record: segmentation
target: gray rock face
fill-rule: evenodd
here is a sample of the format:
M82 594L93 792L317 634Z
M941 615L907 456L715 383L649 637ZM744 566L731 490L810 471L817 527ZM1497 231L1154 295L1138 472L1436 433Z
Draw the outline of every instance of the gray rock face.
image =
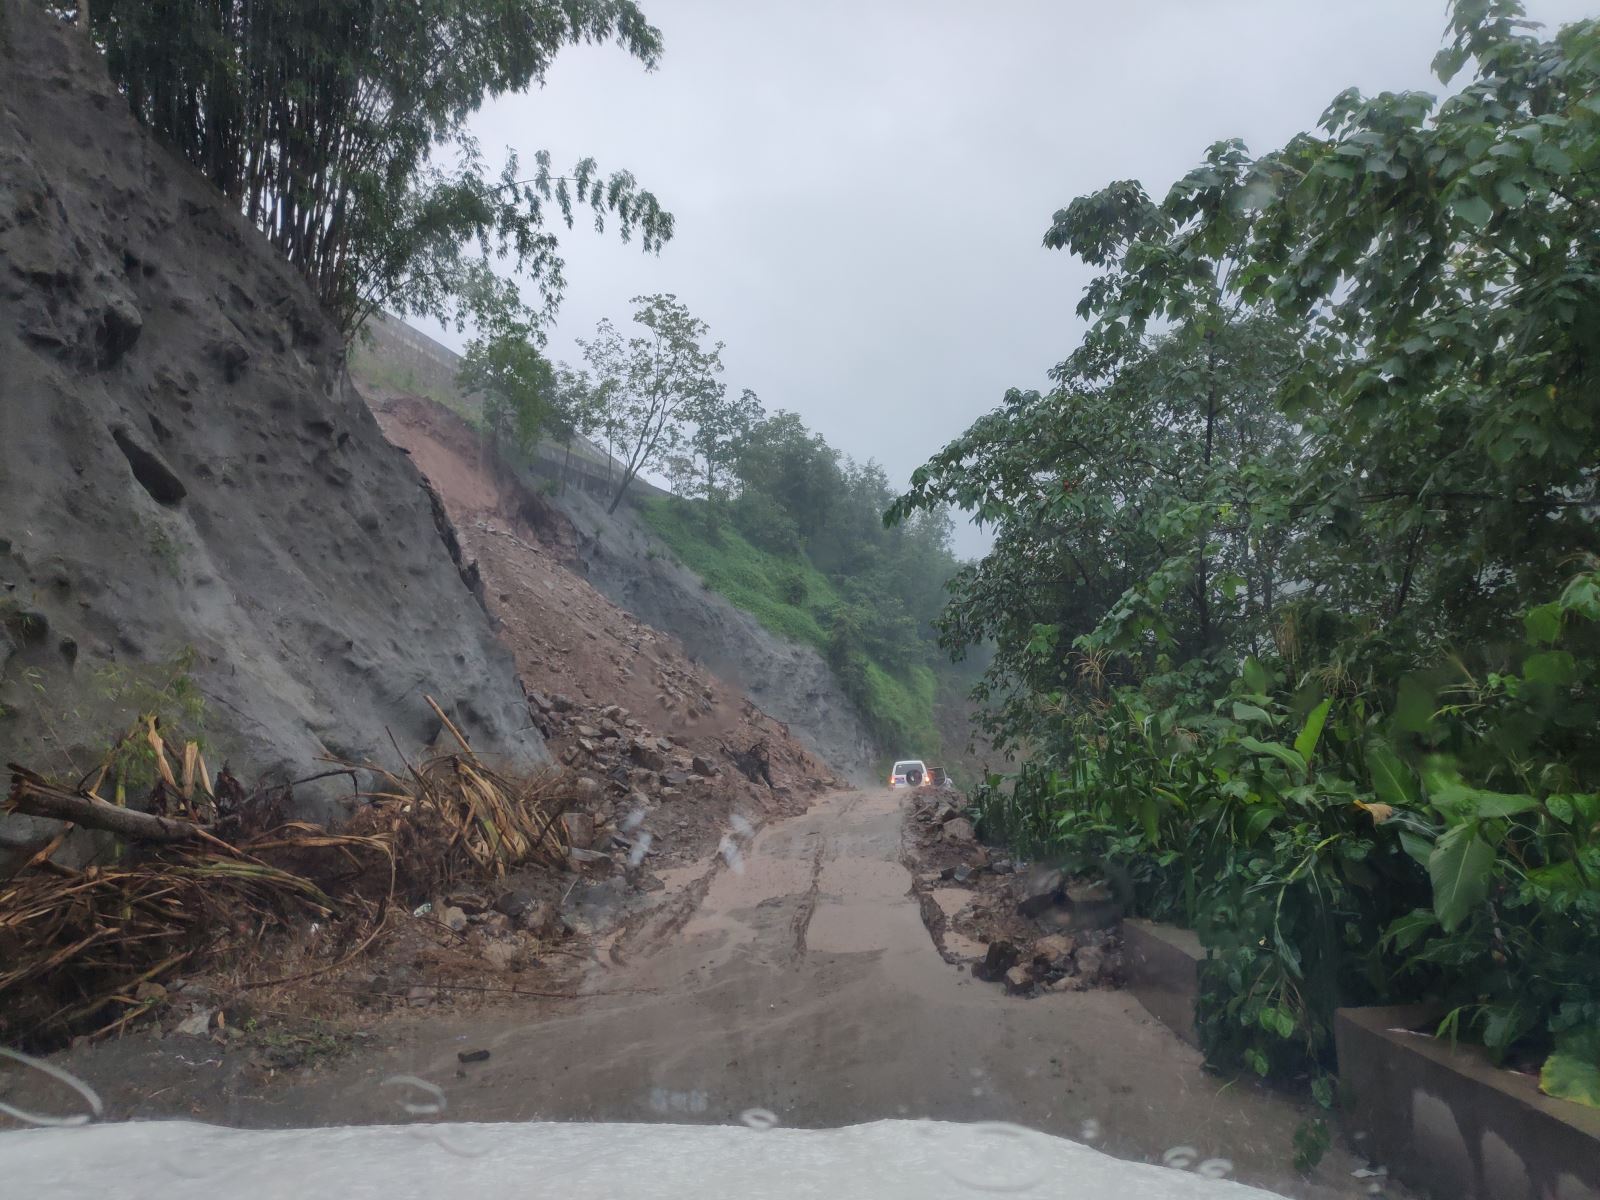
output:
M206 702L200 726L213 772L227 759L240 779L300 777L322 769L318 755L393 760L388 731L408 755L439 738L441 724L422 698L431 694L490 762L523 769L547 760L508 655L497 643L446 522L406 456L388 443L346 379L341 341L296 275L219 195L138 129L84 39L23 0L0 0L0 403L0 758L48 771L88 771L153 693L183 674ZM349 783L330 779L298 799L322 811ZM0 840L19 840L13 823Z
M672 634L697 661L745 692L762 710L788 726L792 733L838 771L862 782L874 778L877 753L856 711L822 656L810 647L788 642L767 631L752 617L706 587L694 573L659 550L625 502L614 516L576 488L557 498L579 533L579 553L588 581L605 596L655 628Z

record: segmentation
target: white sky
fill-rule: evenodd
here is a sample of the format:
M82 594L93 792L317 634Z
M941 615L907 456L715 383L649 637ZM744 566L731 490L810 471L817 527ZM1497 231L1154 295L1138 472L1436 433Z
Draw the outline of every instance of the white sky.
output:
M1068 354L1080 331L1072 310L1088 270L1039 242L1054 210L1114 179L1137 178L1158 196L1218 139L1239 136L1260 153L1313 126L1332 97L1351 84L1367 91L1439 88L1429 69L1447 19L1444 0L968 0L640 0L666 45L659 71L648 73L614 46L563 51L543 91L497 100L473 124L487 156L549 148L560 167L592 154L604 169L629 168L677 217L677 235L656 258L580 224L563 238L569 288L548 352L569 362L601 316L625 323L634 294L673 291L725 341L728 386L757 390L769 410L789 407L850 456L879 459L896 483L996 402L1008 386L1042 387L1045 370ZM1530 16L1554 24L1594 14L1594 0L1530 0ZM957 549L975 553L984 542L962 526Z

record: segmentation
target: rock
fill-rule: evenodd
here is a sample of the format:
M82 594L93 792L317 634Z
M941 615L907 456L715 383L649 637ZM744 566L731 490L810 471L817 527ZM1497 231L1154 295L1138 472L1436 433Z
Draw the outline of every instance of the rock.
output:
M1081 947L1077 952L1076 959L1077 972L1086 985L1099 982L1105 974L1106 965L1106 954L1102 947L1094 945Z
M489 1060L491 1052L487 1049L476 1049L468 1051L459 1051L457 1056L460 1063L467 1064Z
M413 986L406 991L406 1002L409 1007L426 1007L438 998L438 989L430 986Z
M989 944L984 959L972 967L972 973L976 978L989 982L997 982L1003 979L1008 971L1017 964L1019 956L1017 948L1010 942L1003 940L998 940Z
M482 951L482 957L494 970L509 971L519 969L523 964L523 957L515 944L509 941L495 940L488 943Z
M972 868L963 863L958 865L953 869L951 877L955 882L964 883L970 881L974 872Z
M188 1036L207 1036L214 1014L214 1010L208 1009L202 1009L194 1012L179 1023L173 1031L178 1034Z
M570 846L577 849L589 850L593 848L595 837L595 820L592 814L583 812L569 811L561 815L561 820Z
M576 746L592 757L598 755L600 747L597 742L585 737L578 737L576 740Z
M692 758L692 768L696 773L706 776L715 776L720 772L720 768L708 758L695 754Z
M1007 971L1004 977L1005 989L1008 994L1019 994L1027 992L1033 987L1034 979L1032 968L1026 964L1018 964Z
M1022 916L1034 918L1060 903L1064 876L1059 870L1045 869L1035 871L1020 878L1020 888L1016 893L1019 897L1016 910Z
M956 819L960 816L959 812L946 802L932 807L932 822L941 825L948 821Z
M530 906L519 917L519 928L542 941L556 940L566 932L565 925L552 902L544 901Z
M650 798L644 792L635 790L630 792L626 798L626 803L630 808L641 812L648 809L651 803Z
M570 697L563 694L557 693L550 698L551 706L554 711L564 713L572 711L575 706L573 701Z
M668 765L666 757L662 752L643 742L636 741L629 747L629 757L640 766L648 770L658 772L664 770Z
M495 934L509 933L512 928L512 918L504 914L497 912L484 914L478 919L481 923L481 927L486 933Z
M628 718L628 712L620 706L614 704L604 707L601 711L602 716L614 722L625 722Z
M599 741L603 739L603 734L602 730L594 726L585 724L579 724L574 727L577 735L581 738L589 739L595 741Z
M950 841L968 843L976 840L975 830L970 820L958 817L944 824L942 834L944 839Z
M663 785L667 787L680 788L690 780L688 774L680 770L669 770L662 773L661 777Z
M152 981L144 981L137 986L134 993L134 997L137 1001L146 1002L160 1002L166 1000L168 993L166 987L159 983Z
M604 800L604 788L598 781L585 776L577 779L573 786L576 799L580 806L590 809Z
M528 701L541 713L549 713L553 707L550 699L538 691L528 691L527 696Z
M1004 875L1013 873L1013 865L1010 859L1001 859L991 863L990 870L996 874Z
M579 847L571 847L568 851L567 858L570 865L577 869L584 865L589 865L602 863L609 864L613 861L608 854Z
M1072 936L1065 934L1052 934L1035 941L1031 950L1031 959L1036 962L1043 962L1052 967L1058 967L1070 958L1076 947L1076 941Z
M1114 897L1108 885L1103 881L1079 881L1066 885L1065 895L1074 904L1101 904L1113 902Z
M517 918L536 902L532 893L524 890L510 890L500 894L493 903L494 911L511 918Z
M452 905L447 905L442 908L436 910L436 918L442 924L456 932L461 932L466 928L468 921L466 913L461 909Z
M675 744L672 739L665 737L658 737L655 741L655 748L664 754L670 754L675 748Z

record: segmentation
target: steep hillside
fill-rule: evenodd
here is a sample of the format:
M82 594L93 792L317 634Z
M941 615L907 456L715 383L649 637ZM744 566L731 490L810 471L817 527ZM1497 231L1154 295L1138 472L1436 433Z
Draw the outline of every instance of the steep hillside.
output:
M577 545L585 539L559 510L499 465L467 423L432 401L403 393L371 391L368 397L385 433L408 452L446 504L505 641L531 691L534 718L562 762L601 781L615 801L599 804L600 830L632 808L664 862L671 862L712 851L737 812L751 818L801 807L810 795L830 781L834 770L811 753L795 731L766 713L727 678L691 658L679 640L612 602L585 579Z
M407 458L386 441L344 376L342 345L297 278L220 197L137 128L82 37L21 0L0 0L0 619L0 759L52 770L89 771L105 753L107 735L137 709L155 706L204 736L213 765L229 759L237 776L312 774L321 755L393 757L391 739L408 748L432 741L440 724L423 699L431 693L486 753L525 767L548 759L508 656L454 556L454 535Z

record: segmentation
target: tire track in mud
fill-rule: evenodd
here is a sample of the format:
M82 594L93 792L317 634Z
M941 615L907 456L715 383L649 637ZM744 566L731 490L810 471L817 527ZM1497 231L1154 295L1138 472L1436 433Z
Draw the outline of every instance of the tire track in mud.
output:
M794 936L794 949L797 957L804 957L807 952L807 939L809 926L814 916L820 892L820 877L827 848L827 839L822 833L816 833L811 836L816 843L813 855L810 885L791 923Z

